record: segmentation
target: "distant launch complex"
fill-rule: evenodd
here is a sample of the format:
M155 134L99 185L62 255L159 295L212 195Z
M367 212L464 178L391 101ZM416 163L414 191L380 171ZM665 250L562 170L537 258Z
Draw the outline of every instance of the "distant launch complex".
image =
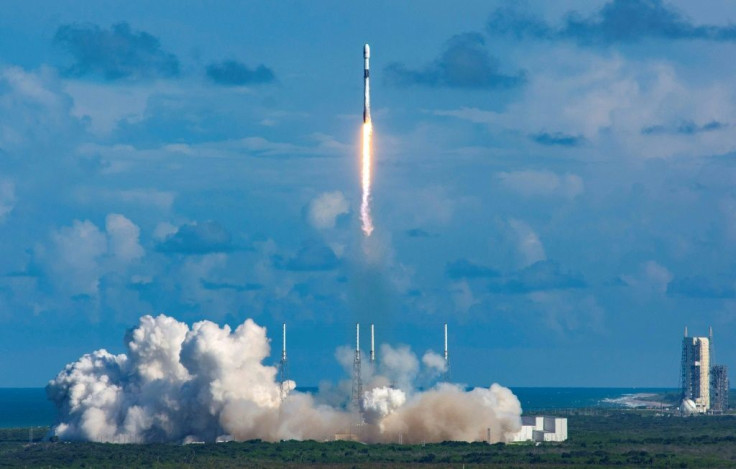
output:
M729 384L726 365L714 365L713 331L711 326L708 337L690 337L686 326L682 346L681 371L681 390L682 396L681 410L686 414L699 413L724 413L728 408L728 398Z

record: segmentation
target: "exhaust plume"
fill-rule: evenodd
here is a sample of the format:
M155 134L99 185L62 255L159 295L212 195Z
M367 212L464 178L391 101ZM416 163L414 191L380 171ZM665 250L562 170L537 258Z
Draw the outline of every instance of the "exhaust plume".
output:
M361 227L365 236L369 237L374 229L373 222L371 216L371 209L370 205L371 201L372 165L372 122L369 120L363 123L362 134L362 154L361 177L362 194L361 207Z
M263 364L271 352L266 330L249 319L235 329L201 320L190 327L170 317L142 316L138 325L125 335L126 353L115 355L103 350L87 354L64 368L47 386L47 394L57 407L58 421L51 431L61 439L124 443L207 441L222 439L246 440L258 438L269 441L296 439L332 440L336 434L351 431L367 442L394 442L400 433L407 442L455 440L484 441L489 426L496 441L506 441L520 426L521 407L518 400L508 389L495 384L488 389L480 388L467 391L458 386L440 383L426 392L415 392L411 382L418 374L419 360L407 347L382 348L392 359L377 372L370 366L366 381L371 383L361 397L365 424L355 429L355 415L343 404L349 401L349 386L324 387L326 396L298 392L293 381L286 382L288 394L283 400L276 367ZM401 384L401 390L387 383Z

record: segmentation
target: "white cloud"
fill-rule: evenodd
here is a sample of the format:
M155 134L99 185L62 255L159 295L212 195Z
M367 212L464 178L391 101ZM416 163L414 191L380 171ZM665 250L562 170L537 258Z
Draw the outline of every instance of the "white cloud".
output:
M321 229L330 229L335 227L337 217L341 215L349 213L350 209L349 203L343 193L339 191L322 193L311 201L308 208L308 218L309 222L314 228Z
M666 292L668 285L673 278L673 274L665 267L651 260L641 264L639 272L632 274L622 275L621 278L626 284L639 290L659 293L663 294Z
M72 99L62 91L55 70L43 66L37 72L28 72L19 67L0 68L0 139L4 151L19 159L29 160L28 148L47 148L52 146L56 152L78 136L82 128L81 122L69 114L73 104Z
M680 74L674 64L661 60L636 60L616 54L600 55L597 51L561 46L545 52L546 56L528 56L524 67L528 72L529 81L521 99L499 112L469 107L433 111L435 115L446 116L489 125L492 131L524 136L530 147L519 146L518 152L535 147L528 137L541 133L559 133L584 138L584 145L580 146L588 157L633 156L651 158L722 154L736 149L736 134L728 128L736 119L736 91L728 82L713 80L706 81ZM700 132L682 132L648 133L643 130L656 125L676 129L685 122L691 122L696 130L714 122L722 125ZM574 150L562 148L567 153Z
M525 267L539 261L546 260L546 254L543 245L536 232L526 222L516 219L509 219L508 224L512 231L520 257L521 267Z
M54 283L71 295L83 294L93 296L99 294L100 278L109 273L119 274L136 261L143 257L144 251L139 242L139 227L120 214L111 214L107 216L105 231L100 230L95 224L87 220L75 220L71 226L64 227L52 232L50 249L39 247L38 253L48 266L53 275L52 279Z
M106 219L106 230L108 238L108 244L109 254L125 264L139 259L144 256L144 249L139 243L140 228L121 214L109 214Z
M463 281L454 282L451 286L450 290L455 309L458 312L465 314L469 312L472 307L481 303L475 297L470 286L466 280L461 280Z
M553 172L549 171L545 171L526 170L524 171L501 172L496 175L501 185L508 190L516 192L526 197L539 196L558 196L572 199L583 193L584 189L584 185L582 180L579 176L569 173L560 176Z
M72 294L82 294L95 295L98 291L101 268L99 262L100 258L107 252L107 238L93 222L75 220L71 227L64 227L51 234L52 248L49 261L54 275L55 282L61 285Z
M153 238L158 241L162 241L171 235L175 234L178 230L178 227L170 223L166 222L161 222L156 225L153 234Z

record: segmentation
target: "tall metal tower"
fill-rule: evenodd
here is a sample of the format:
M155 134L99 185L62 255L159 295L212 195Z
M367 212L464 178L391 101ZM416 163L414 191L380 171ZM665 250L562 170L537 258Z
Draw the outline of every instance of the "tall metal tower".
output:
M362 412L362 407L361 403L363 390L362 389L361 362L359 337L360 333L360 327L359 323L356 323L356 347L353 367L352 386L352 404L355 410L360 413Z
M728 370L726 365L714 365L711 369L711 411L714 413L723 413L727 411L729 407L729 387Z
M279 365L280 396L282 401L287 397L289 391L287 383L288 379L288 365L286 349L286 323L284 322L282 326L282 350L281 359Z
M374 332L374 324L371 324L371 336L370 357L370 363L371 365L375 365L375 353Z
M444 323L444 352L445 370L445 374L444 378L446 382L450 382L450 367L448 349L448 330L447 323Z

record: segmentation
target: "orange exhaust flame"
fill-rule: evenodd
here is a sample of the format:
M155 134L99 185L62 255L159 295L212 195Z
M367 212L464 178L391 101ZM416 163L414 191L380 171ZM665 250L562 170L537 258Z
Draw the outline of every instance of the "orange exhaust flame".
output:
M374 229L373 222L371 216L371 209L370 205L371 201L372 165L372 123L368 121L363 124L362 165L361 177L362 187L361 218L362 230L365 236L369 237Z

